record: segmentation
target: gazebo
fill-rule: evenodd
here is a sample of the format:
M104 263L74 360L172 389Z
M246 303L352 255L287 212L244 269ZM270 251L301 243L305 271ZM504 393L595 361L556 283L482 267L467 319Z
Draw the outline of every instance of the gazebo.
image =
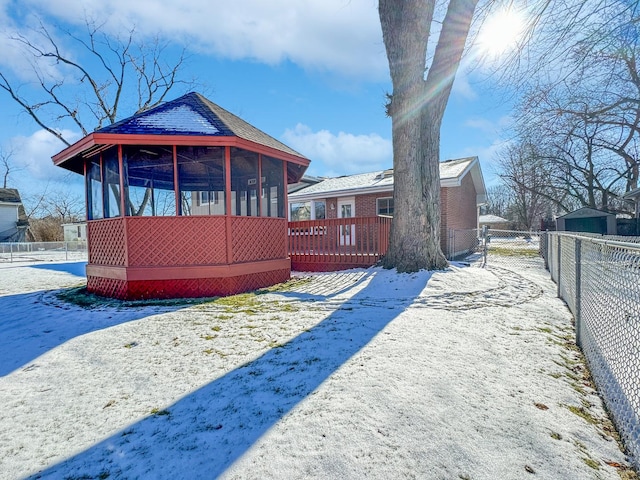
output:
M190 297L228 295L264 287L287 280L290 276L286 212L288 184L298 182L309 164L307 158L198 94L189 94L93 132L53 157L54 164L84 176L86 184L87 228L89 260L86 268L88 290L96 294L123 299Z

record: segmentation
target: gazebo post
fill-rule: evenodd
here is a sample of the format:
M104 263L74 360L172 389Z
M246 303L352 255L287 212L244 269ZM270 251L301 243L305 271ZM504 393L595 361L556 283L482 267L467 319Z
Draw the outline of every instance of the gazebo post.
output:
M124 170L122 148L122 144L118 144L118 159L119 175L120 197L120 216L124 217L126 212L125 207L125 200L124 177ZM103 186L104 189L104 183Z
M175 200L176 204L175 215L180 216L182 212L181 193L179 187L178 171L177 160L177 147L175 144L172 146L173 166L174 186Z
M231 169L230 146L226 145L225 148L225 222L226 244L226 259L228 264L232 263L233 256L232 239L231 216L232 215L231 208Z

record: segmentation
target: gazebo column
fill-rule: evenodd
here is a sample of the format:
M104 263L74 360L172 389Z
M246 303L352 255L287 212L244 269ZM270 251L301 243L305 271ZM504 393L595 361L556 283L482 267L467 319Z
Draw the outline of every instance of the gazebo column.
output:
M231 219L232 215L231 208L231 161L230 146L225 146L225 166L224 170L225 176L225 210L226 254L226 259L228 264L232 264L233 258L232 231Z

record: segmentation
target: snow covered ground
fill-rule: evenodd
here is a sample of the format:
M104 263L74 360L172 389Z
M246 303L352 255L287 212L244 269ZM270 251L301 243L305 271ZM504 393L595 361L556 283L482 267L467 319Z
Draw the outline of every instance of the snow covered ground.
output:
M600 400L590 386L573 341L571 317L541 265L530 260L514 269L452 265L446 272L401 274L376 268L326 274L296 275L293 281L269 291L198 303L124 304L110 301L83 308L57 297L58 290L83 284L83 263L0 264L0 478L194 478L263 479L268 478L575 479L617 479L628 462L615 440Z

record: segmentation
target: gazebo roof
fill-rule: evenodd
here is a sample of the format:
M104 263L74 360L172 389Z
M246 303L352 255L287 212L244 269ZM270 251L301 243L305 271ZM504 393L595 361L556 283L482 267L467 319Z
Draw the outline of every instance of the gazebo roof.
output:
M183 96L132 116L97 130L59 153L53 157L54 164L79 173L83 172L81 159L107 146L119 144L163 144L190 145L228 145L246 148L293 162L305 167L309 165L309 160L291 148L207 99L198 93L192 92Z

